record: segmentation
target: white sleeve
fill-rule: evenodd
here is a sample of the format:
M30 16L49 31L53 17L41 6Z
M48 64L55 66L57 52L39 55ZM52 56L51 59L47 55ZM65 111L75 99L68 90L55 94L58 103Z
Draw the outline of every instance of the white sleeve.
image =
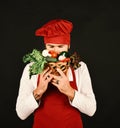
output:
M87 66L84 62L81 62L81 67L75 71L76 78L77 88L78 86L78 91L75 91L75 95L73 101L72 100L71 105L75 107L81 112L89 116L93 116L96 110L96 101L94 93L92 87L91 80Z
M31 79L29 79L29 63L24 69L20 82L20 85L17 99L16 104L16 111L19 118L23 120L27 118L29 115L33 113L36 108L38 108L38 104L35 99L33 95L33 91L35 87L34 88L33 83Z

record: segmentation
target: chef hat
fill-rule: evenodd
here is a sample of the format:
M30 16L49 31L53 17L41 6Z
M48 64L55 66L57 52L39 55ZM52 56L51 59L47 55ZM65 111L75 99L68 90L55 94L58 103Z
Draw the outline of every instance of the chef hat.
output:
M70 33L72 30L73 26L72 22L66 20L60 19L54 19L56 20L52 20L48 22L40 28L39 28L35 31L35 35L38 36L43 36L44 38L44 42L45 44L49 43L56 44L65 44L69 45L70 43Z

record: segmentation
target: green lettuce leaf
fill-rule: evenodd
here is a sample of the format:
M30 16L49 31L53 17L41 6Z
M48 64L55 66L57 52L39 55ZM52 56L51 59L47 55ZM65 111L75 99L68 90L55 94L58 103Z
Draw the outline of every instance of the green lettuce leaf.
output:
M25 63L32 62L34 63L30 66L30 70L28 71L30 71L30 75L29 75L31 79L32 74L33 75L35 75L40 73L44 70L45 66L46 62L47 63L46 59L42 54L41 52L36 49L32 49L34 50L32 52L27 54L24 56L23 57L23 62Z

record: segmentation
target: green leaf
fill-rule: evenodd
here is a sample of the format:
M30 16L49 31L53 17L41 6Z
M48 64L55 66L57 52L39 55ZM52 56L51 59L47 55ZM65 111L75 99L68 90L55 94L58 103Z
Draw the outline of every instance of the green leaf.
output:
M33 62L33 63L30 67L29 72L30 70L30 79L32 75L35 75L40 73L44 70L45 66L46 62L47 63L46 59L42 54L41 52L36 49L32 49L34 50L32 52L27 54L24 56L23 57L23 61L24 63L29 62Z

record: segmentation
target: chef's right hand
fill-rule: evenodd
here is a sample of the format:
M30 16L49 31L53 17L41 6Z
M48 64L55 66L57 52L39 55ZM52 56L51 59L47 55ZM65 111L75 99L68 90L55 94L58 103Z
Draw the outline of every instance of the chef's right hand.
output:
M39 100L46 90L47 90L48 84L51 80L53 77L51 74L52 71L49 67L43 71L40 75L40 79L38 83L37 87L33 92L33 94L36 100Z

